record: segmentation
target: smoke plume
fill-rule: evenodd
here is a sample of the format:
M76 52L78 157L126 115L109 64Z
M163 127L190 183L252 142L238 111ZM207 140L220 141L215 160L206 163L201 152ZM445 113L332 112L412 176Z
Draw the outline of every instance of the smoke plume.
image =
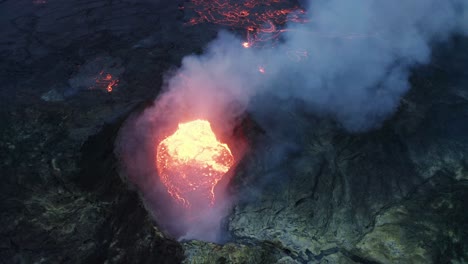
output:
M331 117L349 131L363 131L376 127L394 112L401 98L409 88L408 76L412 67L429 62L431 55L431 46L447 39L454 34L468 34L468 0L429 0L393 1L357 0L353 1L337 0L312 0L307 5L308 23L288 25L279 44L271 48L259 49L243 47L241 38L222 31L216 40L209 44L202 55L193 55L185 57L179 70L168 79L161 95L143 114L129 122L123 132L121 147L129 179L141 188L147 202L154 212L158 211L156 204L161 205L154 193L158 189L153 157L157 140L179 122L199 118L209 119L221 134L229 134L241 114L247 111L258 117L266 113L280 120L280 115L276 116L277 102L284 102L285 108L300 101L306 110L317 115ZM168 216L161 219L176 225L181 222L183 226L180 237L216 241L220 220L226 213L230 203L224 200L222 209L212 210L193 224ZM257 117L257 121L266 129L274 130L285 125L271 124ZM296 58L290 54L308 54L305 58Z

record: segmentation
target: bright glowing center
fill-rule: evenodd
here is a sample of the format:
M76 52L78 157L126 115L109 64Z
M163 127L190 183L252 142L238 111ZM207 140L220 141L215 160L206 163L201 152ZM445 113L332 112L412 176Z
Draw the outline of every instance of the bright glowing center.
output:
M170 195L185 206L189 207L195 203L203 206L203 204L214 205L214 188L224 175L234 163L234 159L227 145L219 142L211 128L210 123L204 120L196 120L190 122L179 124L176 132L159 143L157 150L157 167L161 180L166 187Z

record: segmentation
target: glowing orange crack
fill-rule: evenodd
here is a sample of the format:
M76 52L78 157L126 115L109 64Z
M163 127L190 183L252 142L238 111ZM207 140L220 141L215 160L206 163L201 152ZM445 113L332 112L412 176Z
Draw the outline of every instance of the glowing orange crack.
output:
M175 133L161 141L157 148L157 155L156 159L159 175L169 194L179 202L188 207L195 202L198 203L205 202L209 205L213 205L215 200L214 193L214 188L234 163L234 159L227 145L219 142L211 128L210 123L205 120L196 120L190 122L179 124L178 129Z

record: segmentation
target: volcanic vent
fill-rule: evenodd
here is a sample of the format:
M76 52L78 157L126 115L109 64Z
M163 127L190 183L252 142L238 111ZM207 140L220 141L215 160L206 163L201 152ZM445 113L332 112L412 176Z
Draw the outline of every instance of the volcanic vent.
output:
M234 163L234 159L228 146L218 141L213 131L209 122L205 120L197 120L179 124L177 131L160 142L157 148L157 168L162 182L166 187L171 196L186 207L190 208L194 203L198 203L200 207L209 206L213 206L215 202L214 188Z
M153 215L157 223L169 236L179 239L197 239L216 242L220 241L220 226L222 218L226 216L231 207L232 199L226 190L237 164L242 158L246 146L243 136L235 130L236 124L224 110L214 103L205 102L204 107L208 105L217 111L203 112L205 108L195 104L199 101L194 101L175 90L158 98L157 104L147 108L141 113L136 113L128 120L119 133L117 152L122 162L122 171L127 179L139 189L146 207ZM181 104L191 106L192 114L180 110L186 107L174 107L173 96L177 96Z

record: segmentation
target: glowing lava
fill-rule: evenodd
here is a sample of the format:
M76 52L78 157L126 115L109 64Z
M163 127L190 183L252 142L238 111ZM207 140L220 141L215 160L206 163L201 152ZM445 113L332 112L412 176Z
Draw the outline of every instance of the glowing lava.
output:
M254 47L264 47L262 43L266 43L278 40L280 35L287 30L282 27L287 23L308 23L305 10L298 5L288 0L246 0L242 1L230 0L186 0L184 5L179 7L180 10L192 10L187 14L192 14L188 19L187 25L195 25L203 23L208 23L217 24L230 27L236 29L241 29L245 31L247 40L242 44L245 48Z
M158 172L162 182L167 189L168 193L180 203L187 207L196 203L199 205L211 206L215 203L214 190L215 186L222 178L234 163L234 159L227 145L219 142L211 128L210 123L205 120L196 120L190 122L179 124L176 132L160 142L157 148L157 155L156 159Z
M110 93L114 90L112 89L117 86L119 82L119 80L113 79L113 77L112 75L108 73L104 74L103 70L99 73L99 77L96 78L96 84L99 86L105 86L106 91Z

